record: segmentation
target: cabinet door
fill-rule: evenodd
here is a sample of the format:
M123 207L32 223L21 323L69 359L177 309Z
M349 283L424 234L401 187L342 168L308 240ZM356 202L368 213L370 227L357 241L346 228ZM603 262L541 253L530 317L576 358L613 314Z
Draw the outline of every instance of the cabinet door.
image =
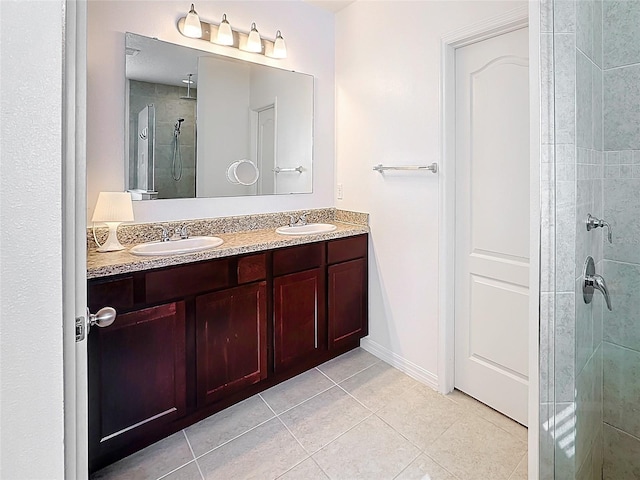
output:
M197 381L198 401L200 405L216 401L226 395L266 378L267 372L266 321L266 282L261 282L196 297Z
M102 329L92 328L89 337L89 406L90 428L90 458L95 459L113 449L123 448L184 414L186 401L185 344L185 308L183 302L176 302L119 315L113 325Z
M303 360L321 350L326 349L325 280L323 269L319 268L298 273L274 278L274 332L275 354L274 363L276 372L282 370L294 363Z
M366 259L362 258L328 267L328 297L329 313L328 317L329 333L329 348L338 348L367 335L367 266Z

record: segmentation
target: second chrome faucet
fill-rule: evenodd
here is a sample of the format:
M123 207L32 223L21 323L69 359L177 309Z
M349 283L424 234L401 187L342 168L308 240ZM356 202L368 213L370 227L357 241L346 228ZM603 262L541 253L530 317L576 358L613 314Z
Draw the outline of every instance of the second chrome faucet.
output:
M187 225L177 226L173 231L173 235L170 235L170 229L163 225L157 225L156 228L162 229L160 242L167 242L173 240L181 239L185 239L189 238L189 234Z

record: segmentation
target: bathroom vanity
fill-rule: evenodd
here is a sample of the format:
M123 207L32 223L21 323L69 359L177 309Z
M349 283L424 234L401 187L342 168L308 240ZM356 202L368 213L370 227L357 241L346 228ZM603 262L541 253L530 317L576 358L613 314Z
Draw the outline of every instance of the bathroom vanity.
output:
M108 304L119 312L115 323L107 328L92 330L88 338L89 370L89 442L90 470L94 471L235 403L358 346L361 338L367 335L367 272L368 236L360 229L337 231L338 238L318 241L318 235L294 240L294 246L273 247L247 253L154 268L147 268L90 278L88 284L88 304L92 312Z

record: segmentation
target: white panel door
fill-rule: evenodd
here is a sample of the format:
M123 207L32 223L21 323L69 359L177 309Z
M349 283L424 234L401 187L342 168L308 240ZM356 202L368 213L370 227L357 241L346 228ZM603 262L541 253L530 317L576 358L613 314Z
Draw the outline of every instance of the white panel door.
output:
M457 49L456 54L456 203L455 304L455 386L484 403L525 425L527 421L528 371L528 282L529 260L529 146L528 29L524 28Z
M276 188L276 176L273 170L275 167L276 133L275 112L275 106L258 111L258 128L257 151L257 163L260 173L260 194L272 194L277 193Z

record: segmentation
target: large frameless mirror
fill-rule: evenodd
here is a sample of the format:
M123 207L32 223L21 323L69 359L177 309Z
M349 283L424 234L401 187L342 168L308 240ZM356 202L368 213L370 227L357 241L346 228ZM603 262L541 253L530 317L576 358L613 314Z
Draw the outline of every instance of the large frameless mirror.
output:
M312 193L312 181L314 81L312 76L226 57L134 34L126 33L126 58L125 179L127 187L136 199L215 197L276 194Z

